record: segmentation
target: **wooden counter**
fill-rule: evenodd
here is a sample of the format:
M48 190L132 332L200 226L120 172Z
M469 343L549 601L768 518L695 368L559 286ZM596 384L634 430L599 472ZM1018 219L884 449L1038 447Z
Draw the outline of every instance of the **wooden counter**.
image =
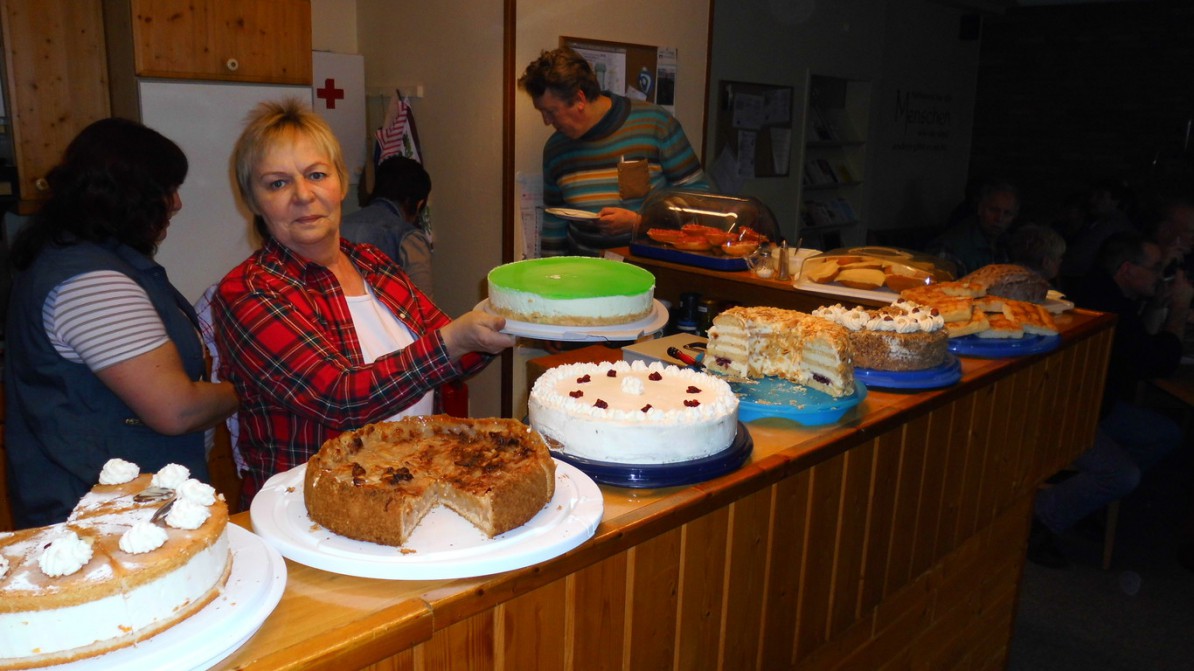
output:
M655 298L670 301L673 306L679 305L679 296L685 292L698 292L701 296L735 301L746 306L771 306L808 312L818 307L840 303L847 306L861 305L876 307L890 303L833 294L813 292L794 288L791 282L757 278L748 271L719 271L654 259L631 254L628 247L611 249L631 264L650 270L656 277Z
M255 635L217 668L430 670L467 669L679 669L890 668L1001 669L1005 664L1036 485L1091 444L1111 341L1112 318L1080 311L1060 317L1064 343L1055 353L1008 360L963 359L964 380L950 389L914 394L873 392L838 425L807 430L784 420L757 421L748 427L755 444L751 462L733 474L691 487L651 490L605 488L605 516L594 538L563 556L528 568L476 579L435 581L381 581L335 575L288 561L289 579L281 604Z

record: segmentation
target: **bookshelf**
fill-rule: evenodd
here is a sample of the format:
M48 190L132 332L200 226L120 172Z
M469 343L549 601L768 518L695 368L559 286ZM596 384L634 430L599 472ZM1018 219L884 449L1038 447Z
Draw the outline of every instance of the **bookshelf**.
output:
M804 133L801 161L800 212L799 233L805 245L825 249L863 243L865 236L865 177L867 138L870 112L871 84L866 81L810 74L805 98Z

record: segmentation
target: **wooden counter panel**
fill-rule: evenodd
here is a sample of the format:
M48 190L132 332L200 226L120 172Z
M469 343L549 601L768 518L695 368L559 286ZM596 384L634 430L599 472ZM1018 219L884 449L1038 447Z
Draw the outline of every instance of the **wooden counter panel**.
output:
M1000 668L1005 659L1033 496L1037 484L1091 443L1110 338L1109 321L1079 320L1070 325L1060 352L1012 361L963 360L964 382L945 390L908 395L872 391L861 410L834 427L803 428L784 421L754 421L749 427L755 447L750 463L734 474L692 487L646 491L603 487L606 514L593 540L555 560L504 574L452 581L373 581L329 574L294 564L283 602L254 638L219 668L352 668L372 663L378 671L518 668L733 669L833 668Z

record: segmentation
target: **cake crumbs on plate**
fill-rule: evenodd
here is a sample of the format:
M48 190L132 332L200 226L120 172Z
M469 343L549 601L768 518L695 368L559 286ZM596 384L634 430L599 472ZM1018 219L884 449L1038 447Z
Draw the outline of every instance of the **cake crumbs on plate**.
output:
M402 547L398 549L401 555L407 555L417 553L416 549L406 547Z

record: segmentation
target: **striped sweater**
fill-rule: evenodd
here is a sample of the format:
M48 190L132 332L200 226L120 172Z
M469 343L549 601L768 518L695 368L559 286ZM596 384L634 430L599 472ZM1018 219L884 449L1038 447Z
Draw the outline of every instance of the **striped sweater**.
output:
M650 190L677 186L706 192L710 187L702 168L678 121L659 106L606 92L613 104L609 112L581 138L574 140L558 132L554 133L545 144L543 155L544 204L548 207L564 206L595 212L604 207L618 207L639 212L645 198L623 199L619 195L618 176L618 161L648 159ZM629 244L630 236L607 236L593 229L592 224L562 221L547 214L542 237L542 256L550 256L569 252L596 254L602 249Z

